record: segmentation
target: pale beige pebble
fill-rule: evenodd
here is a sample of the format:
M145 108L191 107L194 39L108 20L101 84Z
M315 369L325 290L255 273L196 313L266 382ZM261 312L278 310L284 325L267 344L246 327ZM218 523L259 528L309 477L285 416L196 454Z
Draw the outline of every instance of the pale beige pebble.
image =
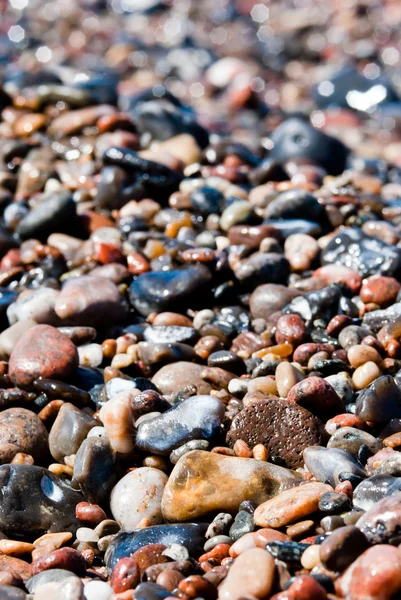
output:
M234 542L230 548L229 552L230 556L234 558L247 551L253 548L258 547L257 540L253 531L244 535Z
M254 513L254 520L257 525L263 527L268 527L277 529L294 522L300 520L316 511L321 497L324 493L334 491L330 485L317 482L308 482L286 491L284 491L263 503L257 507Z
M82 240L63 233L52 233L48 238L47 243L48 245L57 249L61 252L66 260L71 260L83 244Z
M382 358L379 353L376 349L370 346L366 345L354 345L349 348L347 355L348 360L352 367L356 368L369 362L373 362L379 366L382 362Z
M8 539L2 539L0 542L0 553L7 555L14 556L18 556L31 553L35 548L33 544L21 541Z
M277 395L278 393L276 381L270 376L264 376L262 377L258 377L250 380L248 386L247 393L261 392L267 395Z
M311 570L315 567L320 564L320 545L316 544L313 544L307 548L303 553L300 561L302 566L306 569Z
M137 336L131 333L127 333L127 334L120 336L116 339L116 354L121 354L119 353L125 354L130 345L136 344L137 340Z
M127 367L134 363L135 361L135 356L131 354L125 354L119 353L121 354L116 354L113 358L111 362L111 366L118 369L122 369Z
M381 375L381 371L377 364L371 361L369 361L364 364L358 367L354 372L352 376L352 380L354 385L357 390L361 390L366 387Z
M267 448L262 444L258 444L252 449L253 457L254 459L264 461L264 462L268 461L269 455Z
M272 590L275 574L275 562L273 556L265 550L260 548L253 548L238 556L229 571L227 576L220 585L218 589L218 596L220 600L236 600L242 597L254 596L259 599L267 598Z
M173 137L163 142L156 142L152 143L150 149L153 151L167 152L176 158L180 160L187 166L200 160L201 151L194 138L189 134L184 133Z
M16 344L26 331L31 327L37 324L34 320L30 319L21 319L9 327L3 330L0 336L0 357L4 360L8 360Z
M313 260L317 255L319 251L319 246L316 240L307 234L298 233L290 235L286 240L284 246L284 255L288 260L293 271L303 271L309 269Z
M134 432L133 419L133 412L131 406L131 402L133 395L130 391L122 391L105 403L99 411L99 417L105 428L111 447L117 452L124 454L129 453L133 447L133 436Z
M274 541L287 541L290 539L287 535L272 529L260 529L260 530L246 534L237 540L230 548L229 553L231 557L235 557L255 547L265 549L267 543Z
M329 354L326 352L322 351L320 352L315 353L317 354L312 355L308 362L308 369L310 369L314 370L315 366L318 362L322 360L326 360L330 358Z
M83 589L84 591L83 582L77 577L72 575L71 577L67 577L61 582L49 582L39 586L35 589L34 600L84 600L84 596Z
M48 470L56 475L60 476L67 475L68 477L72 477L73 473L73 469L69 466L57 463L53 463L49 465Z
M288 362L282 361L277 367L275 373L277 389L280 397L285 398L287 397L288 393L292 387L303 379L301 372L292 364Z

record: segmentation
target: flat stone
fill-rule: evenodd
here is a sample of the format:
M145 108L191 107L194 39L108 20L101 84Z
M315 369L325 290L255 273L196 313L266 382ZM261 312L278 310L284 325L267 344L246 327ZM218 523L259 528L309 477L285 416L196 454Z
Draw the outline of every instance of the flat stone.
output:
M252 403L237 414L234 418L227 436L227 443L232 447L237 439L245 441L251 448L258 444L264 444L268 450L270 456L279 457L289 468L295 468L303 465L302 453L305 448L322 443L326 436L322 422L303 407L283 399L271 398Z
M127 306L116 285L111 281L103 277L92 276L88 275L69 279L64 285L56 301L55 308L56 313L60 319L73 325L106 326L104 325L123 321L127 313Z
M365 422L367 421L383 425L392 419L401 417L401 391L391 375L384 375L379 377L370 385L362 391L358 398L356 405L356 415Z
M313 446L305 449L303 453L305 464L309 470L319 482L327 482L334 486L341 482L341 473L351 473L362 478L366 478L366 472L361 468L360 464L352 455L345 451L337 448L325 448L317 446Z
M28 580L31 576L31 565L27 562L18 558L13 557L5 555L0 555L0 571L5 571L13 574L14 573L20 576L24 580Z
M257 507L254 514L254 519L257 526L264 527L270 527L274 529L278 529L289 524L303 519L318 510L320 498L327 492L332 492L333 488L329 485L315 482L308 482L288 490L284 491L267 501Z
M299 479L295 473L287 469L265 462L242 458L225 456L200 450L194 450L181 457L171 473L163 494L162 505L162 510L164 518L169 521L186 521L199 518L214 512L223 512L236 513L241 503L247 499L259 504L284 490L295 486L299 483Z
M1 496L0 501L0 530L7 534L20 534L25 535L29 533L69 531L74 532L80 525L75 516L75 506L84 499L81 494L71 489L65 481L42 467L27 465L5 465L0 467Z
M94 418L69 403L65 403L61 407L50 431L49 438L49 444L51 455L59 462L64 462L64 457L72 454L76 454L80 446L91 429L99 424Z
M29 410L22 408L11 408L0 412L0 463L2 464L10 462L18 452L29 454L36 460L44 458L48 452L48 436L47 431L42 422L36 414Z
M134 530L144 518L152 525L162 522L161 504L163 492L168 479L167 475L158 469L147 467L141 467L127 474L116 484L112 490L110 498L110 508L114 518L118 521L125 530Z
M149 544L162 544L169 547L172 543L185 546L192 557L197 557L203 554L203 548L205 541L205 535L208 525L207 523L182 523L180 524L170 524L156 525L130 532L125 532L119 533L111 543L108 548L105 555L105 563L109 571L112 571L118 560L131 555L139 549Z
M68 337L61 333L54 327L47 325L37 325L30 328L18 341L11 355L9 363L9 376L17 386L28 387L39 377L53 379L65 379L73 373L78 366L78 354L75 346Z
M225 408L222 402L212 396L200 395L191 397L177 404L156 418L144 422L139 425L136 436L136 446L140 449L156 454L169 455L172 450L193 439L202 439L211 440L218 433L224 416ZM162 430L164 435L159 435Z
M183 361L178 362L166 365L157 371L153 377L152 382L163 395L171 395L176 393L188 385L194 385L197 389L197 393L204 395L209 394L212 389L211 384L204 380L201 375L204 370L204 366L194 363Z
M103 505L108 499L112 488L116 480L115 457L109 442L107 438L93 436L86 439L81 443L75 457L73 474L74 480L80 487L85 498L91 503Z
M44 242L51 233L65 231L71 224L76 214L76 205L70 192L55 192L50 197L46 198L35 206L19 223L15 229L22 239L36 238Z
M273 584L275 576L275 562L273 556L267 551L261 548L253 548L239 555L235 560L229 571L227 576L219 587L218 594L218 598L222 600L237 600L243 597L249 597L256 598L261 600L265 598L269 597Z

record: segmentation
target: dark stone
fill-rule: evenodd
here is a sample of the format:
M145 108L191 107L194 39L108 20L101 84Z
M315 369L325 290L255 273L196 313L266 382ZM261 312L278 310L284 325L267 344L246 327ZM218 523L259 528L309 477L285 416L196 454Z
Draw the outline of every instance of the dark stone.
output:
M255 529L255 524L253 520L253 516L250 512L243 510L239 510L232 525L231 526L229 532L229 536L235 541L242 537L244 535L251 532Z
M324 207L318 201L316 197L309 192L301 189L290 189L279 194L273 201L268 204L264 215L265 219L304 219L317 222L321 224L328 220L326 214Z
M300 565L300 560L304 551L309 547L309 544L291 541L273 541L266 544L266 548L273 556L275 558L286 563L290 566L295 567Z
M390 375L384 375L379 377L371 384L361 392L357 400L356 407L356 413L363 421L381 424L385 424L392 419L401 417L401 391L394 381L394 378Z
M365 535L356 527L352 525L338 528L322 542L320 549L320 556L322 564L330 571L341 572L347 568L352 563L369 547L369 543Z
M149 544L162 544L168 546L174 543L182 545L186 547L191 557L196 558L203 553L203 548L205 541L205 535L208 523L185 523L183 524L166 524L153 526L143 529L119 533L111 543L106 552L105 557L105 563L109 571L112 571L115 565L119 559L131 555L139 549Z
M246 366L242 358L235 353L230 351L225 350L222 350L211 353L208 358L207 363L209 367L219 367L236 375L240 376L246 373Z
M74 479L79 485L85 498L91 503L102 505L108 500L111 490L116 480L115 462L113 453L107 439L97 437L93 436L85 439L80 446L75 458L73 475Z
M134 597L135 600L163 600L171 595L171 593L161 586L155 583L151 582L142 582L135 588Z
M193 191L190 197L191 205L194 211L204 216L215 213L220 213L224 200L224 196L218 189L208 186L204 186Z
M386 474L377 474L361 482L355 489L353 495L353 501L354 507L366 511L371 509L379 501L385 497L390 496L396 492L401 491L401 477L396 477Z
M360 481L366 477L366 473L352 455L343 450L336 448L327 448L316 446L306 448L303 453L305 465L318 481L324 483L328 483L334 487L339 483L350 478L343 475L347 474L349 476L356 476Z
M276 253L266 253L256 252L249 257L240 261L234 271L235 276L240 282L242 287L253 289L256 282L261 283L272 283L281 284L286 283L290 272L290 266L288 261L283 255Z
M347 495L342 493L332 492L326 492L321 498L319 502L319 510L325 513L330 514L336 514L344 512L351 510L352 505L351 501Z
M45 241L50 234L56 232L71 232L73 229L72 224L76 215L76 206L72 196L69 192L63 192L53 194L34 207L19 223L16 228L16 232L24 239L35 238Z
M345 168L349 150L342 142L312 127L306 120L296 117L292 117L279 125L274 131L271 138L274 145L269 155L273 159L281 163L284 163L291 160L312 161L323 167L330 175L338 175L342 173Z
M357 527L365 534L371 544L386 544L399 545L401 542L401 490L380 500L369 510L363 514L357 523Z
M34 533L52 532L69 531L74 533L80 524L75 515L75 506L84 499L81 494L71 489L65 481L44 468L30 465L2 465L0 469L0 530L8 535Z
M94 418L69 403L66 403L61 406L56 419L50 431L49 440L50 451L52 455L58 462L62 463L65 457L76 453L90 430L94 427L99 424Z

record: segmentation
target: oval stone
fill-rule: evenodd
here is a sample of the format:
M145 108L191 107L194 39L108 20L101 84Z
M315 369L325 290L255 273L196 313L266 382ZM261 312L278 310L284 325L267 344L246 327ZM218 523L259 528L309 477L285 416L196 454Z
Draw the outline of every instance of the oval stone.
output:
M0 463L2 464L10 462L18 452L29 454L35 459L43 459L48 453L48 436L47 431L42 422L36 414L29 410L22 408L10 408L0 413Z

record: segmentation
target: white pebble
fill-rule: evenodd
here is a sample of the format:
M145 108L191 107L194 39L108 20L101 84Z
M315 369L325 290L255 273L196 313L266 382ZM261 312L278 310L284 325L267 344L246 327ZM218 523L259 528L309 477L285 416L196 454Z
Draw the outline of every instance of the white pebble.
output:
M77 348L79 357L79 361L80 365L85 366L96 367L100 366L103 360L103 350L100 344L93 343L89 344L83 345Z
M77 529L76 533L76 537L78 541L83 542L93 542L97 543L99 541L99 537L98 535L93 529L85 527L81 527Z
M111 587L108 583L101 581L90 581L85 584L84 591L85 600L109 600L113 594L113 591Z
M88 431L87 438L92 437L107 438L107 433L105 428L100 426L95 426L97 427L93 427L89 432Z

